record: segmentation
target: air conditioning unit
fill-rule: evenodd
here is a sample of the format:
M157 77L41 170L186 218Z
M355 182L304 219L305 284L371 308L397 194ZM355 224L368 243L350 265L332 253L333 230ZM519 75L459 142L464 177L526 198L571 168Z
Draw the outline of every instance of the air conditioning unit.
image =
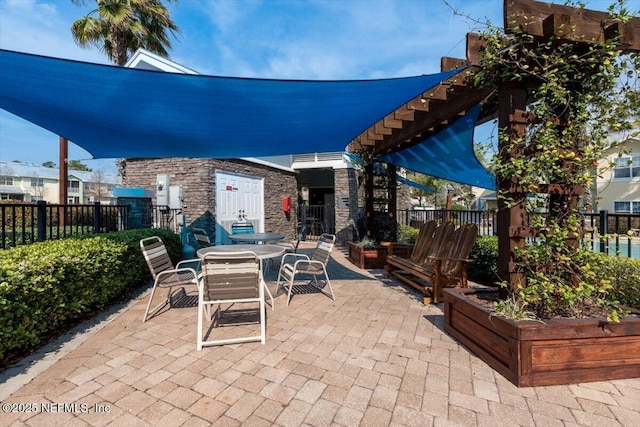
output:
M169 204L170 209L183 209L183 201L182 186L175 185L169 187L169 201L168 206Z
M169 206L170 199L169 188L170 178L169 174L158 174L156 181L156 204L160 207Z

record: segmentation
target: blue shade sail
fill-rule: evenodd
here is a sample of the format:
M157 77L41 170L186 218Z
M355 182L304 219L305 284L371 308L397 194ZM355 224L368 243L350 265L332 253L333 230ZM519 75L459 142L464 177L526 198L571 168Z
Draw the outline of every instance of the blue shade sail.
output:
M436 190L432 188L415 182L401 176L397 176L397 181L401 183L415 188L421 190L431 193L437 193L437 191Z
M214 157L219 158L250 157L317 152L343 151L349 142L368 128L401 105L460 71L456 70L437 74L395 79L340 81L298 81L237 78L179 74L106 66L0 50L0 108L66 138L88 151L95 158Z
M380 159L386 162L428 175L464 184L490 189L496 189L496 178L481 165L475 155L473 147L473 134L476 121L481 108L478 104L464 116L458 119L434 135L415 145L389 154L381 155Z

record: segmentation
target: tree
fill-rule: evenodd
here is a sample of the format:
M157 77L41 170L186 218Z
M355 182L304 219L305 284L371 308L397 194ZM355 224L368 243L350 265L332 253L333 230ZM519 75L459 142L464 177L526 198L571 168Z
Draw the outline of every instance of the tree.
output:
M51 161L47 161L43 163L42 163L41 167L42 166L46 168L55 168L56 164L55 162Z
M68 170L85 171L89 172L93 170L87 166L79 161L80 160L70 160L68 163Z
M175 36L180 30L170 17L169 10L163 5L161 0L95 0L98 8L72 23L71 32L75 42L82 47L94 46L99 48L106 54L110 61L119 66L123 66L134 52L139 48L143 48L164 57L168 57L167 48L171 47L168 32ZM90 0L72 0L75 5L86 5Z
M101 202L103 197L105 197L107 193L107 187L108 183L107 181L105 171L98 169L92 174L89 187L87 193L93 196L95 202Z
M419 202L419 206L423 206L423 197L425 202L428 200L428 197L432 197L434 207L438 205L440 193L444 188L444 181L431 176L426 175L421 173L413 173L412 179L417 183L423 185L432 189L436 190L436 193L432 193L424 190L415 188L411 190L412 197L418 198Z
M462 201L465 208L470 209L473 202L475 198L475 196L472 191L472 187L469 185L452 182L449 182L452 188L453 193L458 201Z

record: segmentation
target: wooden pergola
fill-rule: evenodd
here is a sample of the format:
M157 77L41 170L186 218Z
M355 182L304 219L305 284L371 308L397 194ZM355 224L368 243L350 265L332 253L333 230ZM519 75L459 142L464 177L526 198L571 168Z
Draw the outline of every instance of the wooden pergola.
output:
M368 150L375 156L404 149L427 139L467 112L481 101L490 100L484 107L479 119L480 123L497 117L499 129L504 129L512 140L523 135L531 118L527 116L528 92L527 82L502 85L496 94L473 86L466 78L474 68L481 66L482 39L478 34L468 33L467 37L466 58L462 59L444 57L441 61L441 69L445 71L465 66L470 67L437 86L426 91L381 119L351 142L348 147L349 152ZM618 35L625 52L640 52L640 18L635 18L623 24L610 23L608 13L540 2L532 0L504 0L504 28L507 33L527 33L536 42L543 43L553 37L575 44L577 49ZM525 244L525 238L530 236L523 203L508 208L503 201L499 201L497 224L499 244L498 274L513 286L522 283L523 279L515 270L513 262L514 249ZM565 187L555 182L539 186L539 192L572 199L572 203L576 203L583 189ZM371 170L367 170L366 186L367 202L365 209L366 226L368 233L373 229L373 207L372 202L374 189ZM498 190L511 194L515 200L523 199L524 193L515 178L496 183ZM393 222L396 210L395 179L395 167L389 164L390 184L388 189L389 199L389 215ZM508 144L501 142L499 153Z

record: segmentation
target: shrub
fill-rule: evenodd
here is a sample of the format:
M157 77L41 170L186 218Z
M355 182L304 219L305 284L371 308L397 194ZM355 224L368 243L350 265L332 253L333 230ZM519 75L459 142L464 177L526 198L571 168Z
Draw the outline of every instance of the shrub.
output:
M607 300L614 303L618 303L625 306L640 310L640 259L633 259L625 257L615 257L600 253L592 252L588 252L592 260L598 271L597 276L610 281L611 289L608 293Z
M398 242L408 244L414 244L417 239L419 232L419 228L413 227L408 225L400 224L398 232Z
M588 285L595 285L599 283L607 283L606 302L612 304L618 304L640 310L640 259L632 259L625 257L614 257L601 253L585 250L580 252L575 256L585 263L594 267L593 274L589 275L594 279L586 281ZM499 280L497 268L498 246L498 239L494 236L481 236L475 241L470 257L475 261L467 266L470 280L486 285L493 286Z
M482 284L491 286L495 285L498 280L498 270L497 266L498 252L498 238L494 236L480 236L475 241L469 257L475 262L468 264L468 273L469 279Z
M173 260L178 260L181 252L180 237L171 232L152 229L121 232L42 242L0 251L0 359L4 364L6 356L23 352L35 347L66 327L83 319L88 315L105 309L119 298L150 279L150 274L138 245L140 238L156 235L161 236Z

